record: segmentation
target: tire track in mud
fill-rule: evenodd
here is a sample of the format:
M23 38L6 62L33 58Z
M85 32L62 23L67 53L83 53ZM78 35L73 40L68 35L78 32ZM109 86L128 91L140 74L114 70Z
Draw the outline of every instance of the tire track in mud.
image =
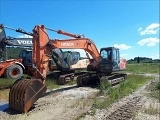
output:
M135 98L134 96L132 100L128 102L124 105L119 108L108 116L104 118L107 120L127 120L131 119L134 113L138 110L139 110L142 105L143 104L139 104L142 97L143 96L136 96Z

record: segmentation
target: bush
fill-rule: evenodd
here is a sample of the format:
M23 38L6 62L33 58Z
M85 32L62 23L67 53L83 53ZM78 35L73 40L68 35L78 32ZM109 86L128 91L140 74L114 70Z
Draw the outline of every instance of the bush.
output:
M160 90L160 83L159 81L157 85L156 83L156 89L159 90Z

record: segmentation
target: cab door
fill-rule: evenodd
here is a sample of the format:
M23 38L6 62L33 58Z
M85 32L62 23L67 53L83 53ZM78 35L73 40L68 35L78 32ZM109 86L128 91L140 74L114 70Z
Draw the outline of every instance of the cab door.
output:
M118 48L114 48L113 46L112 53L112 57L113 67L113 71L116 71L120 69L120 62L119 49Z

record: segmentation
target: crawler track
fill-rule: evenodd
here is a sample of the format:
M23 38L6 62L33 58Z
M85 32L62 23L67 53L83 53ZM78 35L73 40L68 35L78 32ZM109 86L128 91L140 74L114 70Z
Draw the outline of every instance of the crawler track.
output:
M87 83L91 84L95 82L99 82L99 83L103 81L108 81L108 82L112 84L110 85L118 84L120 82L125 80L127 76L127 74L119 73L114 73L109 75L105 74L88 73L86 72L87 73L78 76L77 79L77 85L80 87L85 86L85 84L89 84Z
M112 85L117 84L122 81L126 79L127 75L128 74L118 73L114 73L110 75L102 76L100 80L103 81L104 80L108 80L108 82L112 84Z

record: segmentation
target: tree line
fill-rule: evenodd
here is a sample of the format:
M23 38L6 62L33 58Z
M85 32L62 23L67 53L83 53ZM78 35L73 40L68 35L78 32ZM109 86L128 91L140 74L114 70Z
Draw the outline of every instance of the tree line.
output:
M3 60L12 59L20 58L20 56L19 56L21 51L27 48L19 47L6 47L6 51L3 57Z
M160 59L154 59L146 57L136 57L133 59L127 60L127 63L159 63L160 61Z

